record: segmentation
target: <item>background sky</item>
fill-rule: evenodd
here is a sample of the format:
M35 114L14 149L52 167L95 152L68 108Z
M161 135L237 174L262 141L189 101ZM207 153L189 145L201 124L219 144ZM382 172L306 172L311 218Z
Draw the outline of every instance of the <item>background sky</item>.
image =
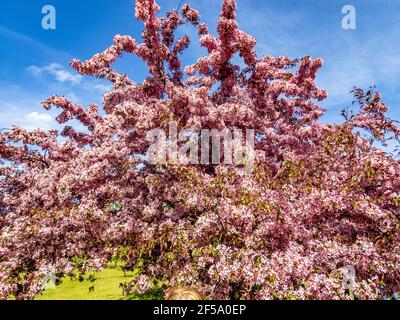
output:
M129 34L140 42L142 23L134 20L133 0L3 0L0 18L0 129L9 128L14 124L22 125L29 129L58 127L53 119L57 111L46 112L39 103L54 94L64 95L81 104L101 103L102 95L110 88L106 82L78 75L69 67L69 61L73 58L85 60L111 45L114 34ZM374 84L382 92L385 103L391 106L390 116L400 121L400 0L238 0L238 19L240 28L257 38L257 51L259 55L285 55L296 58L308 55L324 58L325 64L318 77L318 86L328 90L329 98L320 104L328 109L323 121L336 123L341 121L340 112L343 107L351 104L352 98L350 91L354 85L364 88ZM186 1L201 12L203 21L208 23L214 31L222 0L190 0ZM126 56L115 65L118 71L127 73L135 81L141 81L146 75L145 65L136 57ZM55 6L57 13L57 30L44 30L41 26L43 6L48 4ZM357 11L357 30L344 30L341 25L343 5L353 5ZM184 56L184 63L191 64L204 52L197 44L192 44ZM162 8L162 13L178 7L180 0L163 0L158 2ZM194 28L186 27L179 32L195 35Z

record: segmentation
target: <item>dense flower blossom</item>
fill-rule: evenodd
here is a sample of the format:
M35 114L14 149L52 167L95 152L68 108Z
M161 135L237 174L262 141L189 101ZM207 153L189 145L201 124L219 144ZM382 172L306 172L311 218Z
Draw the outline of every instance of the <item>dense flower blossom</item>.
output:
M377 298L400 288L400 164L394 157L377 149L374 142L399 137L400 129L386 115L387 108L378 92L354 89L359 110L343 112L347 120L341 125L325 124L318 121L324 110L316 103L325 99L328 93L316 86L315 78L324 61L318 58L258 57L255 50L256 40L239 29L236 19L236 1L224 0L215 36L201 20L199 12L184 4L180 12L171 10L164 19L157 16L159 7L154 0L136 0L135 15L145 26L141 44L127 35L116 35L112 46L86 61L73 60L70 65L81 74L107 79L113 84L112 90L104 95L102 111L95 104L85 108L63 97L54 96L43 102L44 109L61 108L57 121L61 124L77 119L86 130L66 126L62 132L37 130L31 132L19 127L0 132L0 293L2 298L31 299L44 289L42 283L49 270L54 270L58 279L105 268L110 261L119 260L127 270L137 269L139 277L123 286L125 293L144 293L158 283L168 287L189 287L198 289L206 298L225 299L347 299L338 270L352 264L357 274L355 293L364 298ZM256 130L255 166L251 175L239 176L232 165L151 165L143 156L150 145L145 133L154 128L167 128L169 121L176 121L180 129L247 128ZM175 38L177 28L188 23L196 27L207 54L191 66L182 66L179 56L189 45L190 37ZM138 84L113 69L112 64L124 54L133 54L143 59L148 67L148 77ZM243 66L235 65L232 59L237 54L244 60Z

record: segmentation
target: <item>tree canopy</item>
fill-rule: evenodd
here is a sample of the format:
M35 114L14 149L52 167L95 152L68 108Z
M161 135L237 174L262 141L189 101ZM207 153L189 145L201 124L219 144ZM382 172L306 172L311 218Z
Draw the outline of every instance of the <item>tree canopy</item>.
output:
M201 20L199 12L186 4L162 17L158 16L159 7L154 0L135 0L135 16L145 24L141 44L127 35L115 35L113 45L84 62L73 60L70 65L81 74L109 80L114 87L104 97L102 106L90 105L85 108L63 97L53 96L42 104L45 109L58 108L62 111L56 120L61 124L77 119L85 130L66 125L62 131L29 131L17 126L0 134L0 293L3 298L31 299L43 290L43 280L51 269L59 277L105 268L110 261L119 259L127 269L138 269L139 275L134 281L124 284L124 293L146 293L160 280L167 287L196 287L208 299L346 299L338 269L351 264L356 269L357 279L354 291L368 299L379 298L383 287L389 293L400 288L400 163L395 157L378 149L373 142L384 142L389 138L398 139L400 131L395 122L386 116L387 107L377 91L355 89L354 113L344 112L344 123L336 125L319 121L325 110L318 104L327 97L327 92L317 87L315 80L323 59L258 56L255 50L256 40L237 26L235 0L224 0L215 36ZM167 129L170 121L175 121L180 129L251 129L255 131L254 164L251 174L239 175L234 164L183 165L167 162L158 164L150 163L144 155L150 144L145 135L154 128ZM127 53L138 56L148 64L148 77L138 84L113 69L113 63ZM182 66L180 56L193 39L188 36L177 37L177 29L185 24L193 25L197 30L200 43L208 52L193 65ZM237 55L244 61L239 65L232 61Z

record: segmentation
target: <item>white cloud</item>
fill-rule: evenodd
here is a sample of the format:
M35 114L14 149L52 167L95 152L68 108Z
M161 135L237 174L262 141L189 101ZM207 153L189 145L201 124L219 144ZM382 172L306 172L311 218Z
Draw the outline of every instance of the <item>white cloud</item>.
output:
M29 121L48 122L51 122L53 119L49 114L34 112L31 113L26 116L26 119Z
M78 74L74 74L64 69L63 66L57 63L52 63L48 65L43 67L34 66L29 66L26 70L35 76L39 76L43 74L46 74L51 76L61 83L68 83L68 82L73 85L76 85L80 83L82 79L82 76Z
M0 129L5 128L9 129L14 125L21 126L28 130L34 130L40 128L44 130L48 130L52 128L58 128L59 126L54 119L57 114L57 110L53 110L46 112L41 106L41 101L45 100L45 95L30 91L20 86L6 83L0 81Z
M103 94L112 90L112 85L98 79L85 78L79 74L74 74L68 71L59 63L51 63L51 64L41 67L34 65L29 66L26 70L34 77L42 79L46 81L53 92L49 93L56 93L60 95L63 95L70 99L76 103L80 103L80 99L77 95L83 95L87 98L97 98L99 94ZM50 80L57 80L55 82ZM74 87L72 90L71 86Z
M25 116L24 118L19 124L23 126L25 129L30 130L40 129L47 130L58 127L58 126L53 117L49 114L34 112L32 112Z
M14 125L22 127L30 131L38 129L47 130L59 127L52 115L43 113L33 112L26 115L29 111L21 106L20 105L7 103L5 108L0 108L0 128L5 128L10 129Z
M112 88L112 86L111 85L101 84L95 84L93 88L102 92L106 92L111 90Z
M39 67L35 66L31 66L27 68L28 72L30 72L32 75L37 76L40 74L41 74L42 70Z

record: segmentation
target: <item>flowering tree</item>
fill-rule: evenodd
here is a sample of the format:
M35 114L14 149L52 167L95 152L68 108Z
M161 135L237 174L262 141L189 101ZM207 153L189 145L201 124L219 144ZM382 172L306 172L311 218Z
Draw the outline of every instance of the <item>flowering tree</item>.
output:
M235 18L236 1L224 0L216 35L209 33L198 12L185 4L180 11L170 11L164 19L157 16L159 8L154 0L136 0L135 17L144 22L143 43L138 43L129 36L115 35L113 46L84 62L73 60L70 65L79 73L109 80L114 88L104 96L102 110L95 104L85 109L63 97L53 96L43 103L45 109L56 107L63 110L56 120L62 125L75 118L88 130L80 131L67 125L62 132L37 130L30 132L18 126L0 133L0 292L4 300L13 295L20 300L32 298L43 290L43 280L52 269L60 280L64 276L105 268L108 262L119 259L126 269L137 269L140 275L132 282L124 284L125 293L144 293L160 281L166 287L195 287L210 299L323 299L346 298L338 268L352 264L357 275L354 291L365 298L379 298L382 287L389 292L400 287L400 245L400 164L396 159L374 147L373 142L399 137L400 129L384 114L387 110L378 92L356 89L354 93L359 107L354 113L345 112L346 120L341 126L317 122L324 110L316 103L328 95L314 84L317 72L323 61L309 57L293 60L286 57L258 57L254 49L257 40L239 29ZM239 175L232 164L183 165L171 163L152 164L144 156L151 143L145 138L150 129L167 128L170 121L175 121L182 130L252 128L256 132L254 169L250 175ZM111 65L124 54L133 54L142 58L148 65L148 77L141 83L135 84L124 74L117 73ZM192 24L198 31L200 43L209 53L183 69L179 56L191 43L188 35L176 39L177 29L184 24ZM235 65L232 60L238 54L243 60L243 65Z

